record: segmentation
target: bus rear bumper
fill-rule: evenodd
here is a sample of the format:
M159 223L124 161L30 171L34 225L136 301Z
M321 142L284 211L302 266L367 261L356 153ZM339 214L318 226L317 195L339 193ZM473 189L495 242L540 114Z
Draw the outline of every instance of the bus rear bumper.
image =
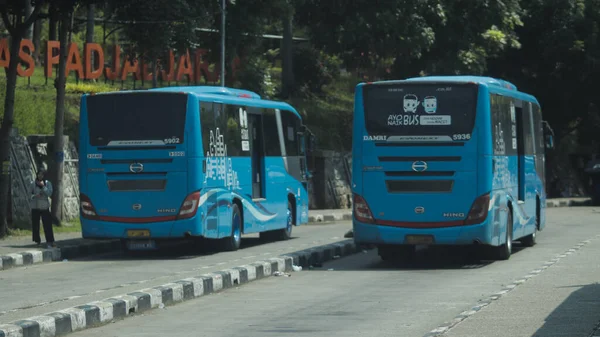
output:
M492 245L493 241L492 232L487 221L481 224L449 227L427 228L411 228L387 226L361 223L353 219L353 232L355 243L362 245L394 245L413 244L413 242L407 241L407 236L431 236L433 239L431 243L424 243L422 244L441 245L466 245L477 244Z
M187 237L200 236L204 234L195 220L193 218L184 220L147 223L128 223L112 222L84 219L81 220L82 228L82 237L85 239L159 239L163 240L168 239L182 239Z

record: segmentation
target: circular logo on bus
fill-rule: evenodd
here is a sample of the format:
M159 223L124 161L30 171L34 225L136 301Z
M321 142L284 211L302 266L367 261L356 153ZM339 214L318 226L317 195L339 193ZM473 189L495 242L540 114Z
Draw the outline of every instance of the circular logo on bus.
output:
M426 162L422 161L415 161L414 163L413 161L412 167L413 171L420 172L426 171L428 167Z
M129 168L132 173L139 173L143 171L144 169L143 165L140 163L132 163Z
M142 207L142 205L138 203L139 204L134 204L132 205L132 209L137 211L138 209L139 211Z

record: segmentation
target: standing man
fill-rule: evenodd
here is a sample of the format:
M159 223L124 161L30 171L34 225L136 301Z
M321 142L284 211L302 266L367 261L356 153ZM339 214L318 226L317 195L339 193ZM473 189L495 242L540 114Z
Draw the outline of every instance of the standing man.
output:
M39 245L41 244L40 231L40 218L41 218L43 225L46 241L49 248L56 247L53 231L52 222L52 217L50 211L50 198L53 191L51 182L45 179L46 170L40 169L37 173L36 179L31 184L30 190L31 196L31 207L32 229L32 239Z

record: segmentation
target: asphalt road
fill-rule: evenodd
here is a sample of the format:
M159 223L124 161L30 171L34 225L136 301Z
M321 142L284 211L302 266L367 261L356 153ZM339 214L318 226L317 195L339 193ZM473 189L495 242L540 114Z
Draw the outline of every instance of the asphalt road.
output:
M468 251L437 249L420 250L414 265L402 266L383 263L373 251L359 254L327 263L322 268L292 273L290 277L273 277L221 293L204 297L174 306L156 310L105 326L75 333L76 337L135 336L257 336L398 336L421 337L455 319L461 313L469 316L444 334L455 337L522 336L551 336L588 337L600 319L600 287L594 284L600 277L598 258L600 251L600 216L593 208L572 209L550 209L548 227L539 235L538 244L532 248L521 248L515 243L515 252L509 261L474 263L468 257ZM498 293L499 298L475 313L468 311ZM500 292L516 281L521 284L509 292Z
M294 228L292 239L287 241L271 242L266 243L259 240L257 235L243 236L242 249L235 252L216 253L190 246L176 247L154 253L137 254L132 257L120 254L110 254L96 257L44 264L2 271L0 275L0 324L2 324L107 298L165 284L176 280L243 265L312 247L344 240L343 235L352 227L349 222L335 224L298 226Z

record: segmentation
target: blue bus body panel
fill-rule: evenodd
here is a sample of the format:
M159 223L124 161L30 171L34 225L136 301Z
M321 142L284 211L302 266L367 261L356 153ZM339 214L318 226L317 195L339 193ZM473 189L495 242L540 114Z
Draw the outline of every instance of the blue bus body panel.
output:
M516 85L506 81L487 77L469 76L433 76L413 78L401 81L385 81L356 85L353 132L353 193L364 198L377 223L363 223L353 217L354 238L358 244L404 244L406 235L433 235L435 244L462 245L478 242L494 246L504 244L509 203L513 208L513 240L535 232L537 197L539 198L540 216L539 224L540 230L544 228L546 200L543 182L536 169L534 155L496 156L493 149L490 94L498 94L538 105L535 97L516 91ZM379 139L368 134L365 125L363 90L367 85L402 83L432 82L445 83L469 82L478 84L477 112L473 132L470 140L464 142L464 146L427 145L425 141L418 144L396 143L391 139ZM411 179L426 182L444 178L423 176L411 177L412 165L421 158L437 158L427 163L427 171L437 172L452 171L452 193L389 193L387 186L391 181ZM470 225L461 224L468 214L475 199L487 193L491 196L486 220L480 224ZM525 200L519 202L519 163L522 167L521 177ZM416 212L417 208L424 208L423 213ZM457 218L447 217L449 213Z
M288 174L284 157L262 157L264 199L252 199L252 162L250 157L209 157L203 152L202 135L199 110L200 102L214 102L234 105L287 110L300 117L293 107L286 103L263 100L255 93L244 90L215 87L169 87L145 91L188 94L184 143L171 145L167 150L161 148L146 150L130 149L108 150L91 146L88 132L87 95L81 97L80 168L79 174L81 193L89 197L99 215L99 219L89 219L81 215L83 238L128 238L127 230L141 229L150 231L150 238L183 238L188 235L212 238L222 238L231 236L231 209L234 199L241 203L244 223L243 233L255 233L285 228L288 216L288 198L292 198L296 205L296 225L308 223L308 193L304 184ZM141 161L144 166L144 179L163 179L167 182L163 191L146 191L110 192L108 182L131 179L130 164ZM197 214L190 219L180 219L176 217L186 197L195 192L200 192ZM113 218L136 219L136 221L105 220L103 213ZM135 211L132 204L144 205Z

